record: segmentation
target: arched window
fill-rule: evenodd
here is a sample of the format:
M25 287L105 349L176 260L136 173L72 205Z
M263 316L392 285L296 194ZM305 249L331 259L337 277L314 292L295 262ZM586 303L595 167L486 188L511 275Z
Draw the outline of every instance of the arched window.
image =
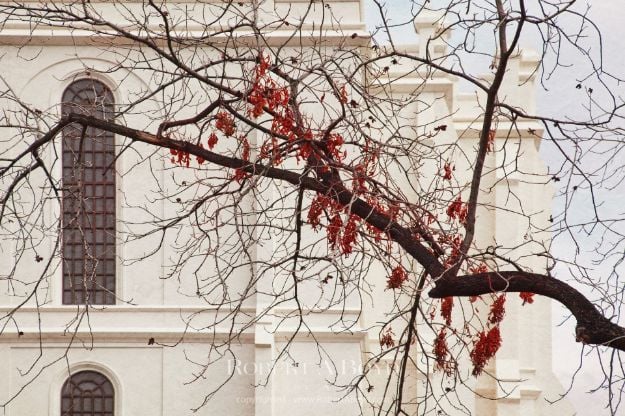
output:
M115 204L115 151L113 134L96 128L83 128L77 125L70 125L63 130L62 138L63 192L62 212L63 230L62 252L63 256L63 304L115 304ZM114 102L111 91L102 83L92 79L82 79L74 82L64 91L62 99L62 114L76 113L91 116L105 120L113 120Z
M103 375L94 371L81 371L69 377L62 387L61 398L61 416L114 416L114 391L112 383Z

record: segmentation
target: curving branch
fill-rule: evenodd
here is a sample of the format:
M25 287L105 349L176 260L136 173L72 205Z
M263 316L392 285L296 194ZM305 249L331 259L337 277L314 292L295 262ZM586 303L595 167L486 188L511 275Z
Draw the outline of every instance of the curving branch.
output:
M441 276L445 270L443 266L437 258L429 249L416 239L412 230L394 221L387 215L378 211L371 205L362 199L357 197L340 182L312 178L303 173L267 166L257 163L252 163L239 158L221 155L189 142L158 136L144 131L131 128L112 122L76 113L72 113L63 117L53 131L58 133L61 129L57 126L65 126L72 123L78 124L84 127L93 127L120 135L130 139L163 148L179 150L202 158L206 161L220 166L235 169L240 169L250 174L284 181L304 189L327 195L346 207L349 211L375 227L386 232L392 240L396 242L423 266L430 276ZM28 152L37 150L41 146L47 142L41 138L28 148ZM54 139L54 134L44 135L47 141Z
M576 340L586 344L601 345L611 347L618 350L625 351L625 328L613 323L607 318L580 292L565 282L548 275L519 271L503 271L442 278L436 281L436 286L429 291L429 296L433 298L468 296L477 296L495 292L531 292L554 299L566 307L575 317L577 321L576 330Z
M613 323L600 312L596 308L589 300L576 289L564 282L547 275L518 271L509 271L482 273L462 276L450 276L433 253L416 239L413 232L377 210L365 201L357 197L340 183L326 183L323 179L316 179L301 173L250 162L213 152L194 144L156 135L92 117L79 114L69 114L59 121L60 127L73 123L97 128L115 133L137 141L164 148L180 150L203 158L207 161L223 167L243 170L250 174L281 180L306 190L314 191L328 195L370 224L387 232L391 239L396 242L421 264L430 276L441 277L435 280L435 287L428 293L431 298L470 296L477 296L495 292L531 292L554 299L564 305L577 318L576 337L577 341L589 344L602 345L625 351L625 329ZM44 142L38 139L37 146L41 146ZM49 141L54 135L46 135Z

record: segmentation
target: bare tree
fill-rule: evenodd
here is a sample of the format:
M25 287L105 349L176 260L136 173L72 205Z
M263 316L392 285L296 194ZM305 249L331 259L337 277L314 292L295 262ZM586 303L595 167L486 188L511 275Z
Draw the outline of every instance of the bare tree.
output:
M602 68L601 33L575 1L414 1L403 22L389 20L383 2L374 0L381 24L373 37L341 23L330 2L312 1L296 9L255 1L177 5L168 3L12 2L0 5L1 29L8 38L14 25L27 28L2 51L3 67L48 64L48 49L28 44L51 34L67 37L69 45L89 45L110 63L94 64L94 56L84 58L84 73L123 79L110 96L91 83L60 105L42 109L22 96L9 73L2 75L1 220L3 255L14 259L0 275L12 304L1 317L2 334L20 333L20 309L50 303L49 278L71 274L67 303L85 304L66 328L74 332L100 304L135 302L98 280L109 262L86 228L102 231L110 246L131 247L116 255L126 267L166 256L164 277L192 291L181 292L217 312L207 323L205 315L187 320L187 326L209 332L228 326L227 337L213 341L201 374L215 360L231 356L230 345L267 317L275 318L273 331L295 326L276 360L290 359L290 346L298 333L316 337L311 322L315 315L329 310L357 308L381 293L392 301L376 326L382 349L372 353L360 374L344 386L365 407L371 406L381 414L409 414L418 405L420 414L471 411L431 371L454 383L453 390L469 387L475 376L497 381L487 366L503 343L500 328L507 302L531 303L540 295L563 303L578 323L572 341L614 351L605 364L610 410L616 415L624 375L619 352L625 350L625 329L619 325L622 296L620 267L624 246L622 213L604 212L602 200L623 190L623 99L613 89L622 79ZM561 114L540 114L510 94L528 88L535 78L543 86L554 80L569 83L583 95L587 117L571 119ZM475 136L475 140L456 140L450 132L457 109L437 106L449 95L428 103L423 94L440 79L454 79L473 95L472 118L458 135ZM87 187L108 177L123 182L118 198L125 215L108 228L96 226L97 196L88 193ZM501 213L514 220L516 241L492 240L487 217ZM547 193L551 183L563 207L557 212L528 212L526 198ZM526 163L540 139L560 155L561 163L546 170ZM415 21L421 37L419 51L399 45L394 37L396 28L412 28ZM356 327L360 314L338 316L334 330L347 333ZM572 243L578 252L562 257L553 254L551 238ZM540 38L538 59L524 60L520 44ZM577 259L593 243L600 274ZM382 385L372 373L381 360L393 364ZM589 69L582 81L565 78L570 64ZM86 258L73 270L66 251L69 244ZM526 65L526 80L509 79L513 66ZM145 88L124 89L133 76L144 80ZM87 179L84 172L99 162L99 177ZM493 198L494 187L505 183L507 196ZM292 307L290 315L275 313L278 306ZM319 356L330 355L319 342ZM418 379L426 388L411 389ZM250 304L263 305L249 313ZM328 47L327 38L340 39ZM516 180L525 190L509 185Z

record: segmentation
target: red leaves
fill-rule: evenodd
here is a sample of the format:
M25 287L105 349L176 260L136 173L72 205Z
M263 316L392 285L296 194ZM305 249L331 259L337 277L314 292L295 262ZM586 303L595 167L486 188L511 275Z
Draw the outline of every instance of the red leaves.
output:
M400 265L393 269L391 275L387 280L387 289L397 289L401 288L403 284L408 278L406 270Z
M320 216L326 209L331 217L330 223L326 227L327 236L331 249L339 249L341 253L347 256L352 253L358 234L358 225L361 220L356 214L350 214L344 224L341 215L341 211L346 210L330 198L322 194L318 194L310 205L307 218L309 225L310 223L315 231L320 227L321 221Z
M440 312L441 316L445 321L446 325L451 325L452 319L452 311L454 302L453 301L453 297L446 297L441 300L441 308Z
M375 198L367 197L366 200L375 210L381 213L390 217L392 221L397 221L399 213L399 206L391 204L386 206L376 199ZM367 230L374 238L377 243L382 240L384 233L388 230L381 230L371 224L367 222L365 223Z
M248 101L251 106L248 110L248 114L254 118L256 118L263 114L266 108L272 111L285 107L288 103L290 95L287 87L279 87L271 78L267 77L264 79L256 79L253 84L251 91L248 97Z
M357 234L357 226L360 219L359 217L351 213L343 231L340 247L343 254L347 256L353 251L353 246L356 240Z
M502 342L499 327L498 325L485 332L481 331L478 335L478 339L474 341L474 347L470 354L470 357L474 367L472 374L476 376L480 375L488 361L493 357L501 346Z
M274 88L269 95L269 100L268 105L271 110L279 106L286 107L288 103L290 97L289 90L285 87L281 88Z
M443 327L437 335L434 341L433 352L436 361L435 368L444 371L446 375L450 376L452 374L453 368L452 362L448 360L449 351L446 339L446 331Z
M233 117L227 111L221 111L216 114L216 118L215 127L222 132L225 136L230 136L234 135L235 131L235 126Z
M265 76L270 65L269 61L262 52L259 55L258 60L258 64L255 69L256 77L259 78Z
M336 213L332 218L330 222L327 227L327 234L328 240L332 249L336 249L339 239L340 232L343 224L340 214Z
M446 212L450 219L458 219L462 223L466 222L466 217L468 212L468 208L466 204L462 202L460 194L448 207Z
M170 149L170 154L172 155L171 159L171 163L176 164L180 164L178 165L189 167L190 163L190 156L189 152L181 151L183 150Z
M527 303L532 304L534 301L533 296L536 294L529 292L521 292L520 291L519 296L523 301L523 304L521 305L525 305Z
M294 133L295 125L294 116L291 110L287 108L282 114L276 114L273 119L271 127L272 132L278 135L286 136L290 142L296 139L295 131Z
M452 235L446 234L441 234L438 239L439 243L447 248L451 249L450 254L447 258L444 263L445 267L450 267L459 260L460 256L460 252L462 241L462 236L459 234Z
M479 265L470 267L469 269L469 273L471 274L475 274L484 273L488 272L488 268L485 263L480 263Z
M491 306L488 318L489 323L493 324L497 324L501 322L505 314L505 304L506 298L505 294L501 294L495 299Z
M499 294L492 303L488 317L488 330L484 330L479 333L477 338L474 342L473 349L469 355L474 366L472 374L475 376L479 376L490 359L493 358L501 346L502 341L499 326L503 319L505 314L505 308L506 294Z
M261 53L258 59L258 64L255 69L255 78L252 87L251 92L248 97L248 101L253 107L248 111L251 116L255 118L261 115L264 111L263 107L266 105L266 101L265 94L266 96L265 88L261 86L260 81L266 76L269 66L269 62L262 53Z
M312 202L309 209L308 216L308 223L311 224L314 230L317 230L320 224L320 217L324 210L325 209L330 206L329 198L321 194L317 194L316 198Z
M261 54L258 59L258 63L255 69L255 75L250 92L248 96L248 103L252 105L248 110L248 114L254 118L256 118L263 114L266 108L273 111L279 108L283 108L287 106L289 99L289 91L287 86L281 87L270 77L268 70L270 66L268 58Z
M241 136L239 139L241 143L241 157L244 161L248 162L250 159L250 145L248 140L246 136ZM240 183L245 179L251 175L241 168L237 168L233 177L234 180Z
M248 98L249 103L253 106L247 111L253 118L257 118L262 114L264 110L263 108L265 104L265 100L263 96L262 92L254 90L253 89Z
M366 168L361 162L355 166L353 174L352 184L352 188L353 192L357 194L361 194L367 191L366 185L366 181L367 175Z
M455 166L451 165L447 162L446 162L443 167L444 171L443 175L443 179L451 181L452 177L452 173L455 169Z
M207 141L207 142L208 147L211 151L218 142L218 138L217 135L213 132L214 133L211 133Z
M339 134L331 133L328 138L326 145L327 150L329 154L331 154L339 163L345 157L345 153L341 149L342 144L343 146L344 141L343 137Z
M250 160L250 145L248 140L246 136L241 136L240 139L242 147L242 151L241 155L242 159L246 162Z
M271 131L274 135L262 144L260 155L261 159L271 156L271 162L275 165L281 163L283 159L289 155L295 155L298 161L308 159L315 151L314 142L316 134L306 124L306 119L302 116L296 117L296 104L291 103L290 90L290 85L281 85L278 80L272 79L270 60L261 53L258 58L250 88L247 97L248 106L247 111L251 117L256 118L266 112L271 118ZM341 162L345 158L345 153L341 148L344 142L343 137L337 133L332 133L326 136L324 131L323 136L318 138L327 154L337 162ZM335 85L337 95L340 102L347 103L348 98L346 85L341 86ZM218 118L218 128L227 135L235 133L228 125ZM285 144L278 144L277 140L285 140ZM327 169L327 166L320 166L319 169Z
M245 179L249 176L248 175L243 169L238 168L236 169L235 170L235 174L233 177L234 180L240 183Z
M490 359L493 358L502 345L500 326L505 314L505 308L506 294L494 295L494 299L484 328L476 334L473 340L473 346L469 354L473 367L472 375L476 376L480 375ZM440 369L450 376L454 368L454 363L453 358L449 359L449 351L446 338L446 327L444 327L438 333L433 343L433 352L436 362L436 369ZM444 320L447 327L451 326L454 297L446 297L441 299L441 304L440 315ZM463 335L471 336L468 324L465 322L464 327ZM453 328L452 333L458 336L461 336L459 331ZM434 319L434 309L431 313L431 319Z
M393 334L392 328L389 327L386 331L384 331L380 339L380 346L382 347L391 348L395 346L395 342L393 338L394 332Z
M298 160L300 158L305 160L306 159L312 154L313 150L312 146L309 142L305 142L300 144L298 155Z
M340 87L339 92L340 92L339 99L342 104L346 104L348 101L348 95L346 86L345 84Z
M470 358L473 365L473 375L477 376L481 374L488 361L493 358L501 346L502 342L499 326L503 319L505 314L505 306L506 294L501 294L495 298L491 306L485 328L477 334L473 341L473 347L470 353ZM433 350L436 361L436 369L442 369L449 376L453 369L453 363L447 358L449 353L447 345L445 327L437 335L434 341ZM453 297L446 297L441 300L441 308L440 313L448 327L451 323L452 317Z

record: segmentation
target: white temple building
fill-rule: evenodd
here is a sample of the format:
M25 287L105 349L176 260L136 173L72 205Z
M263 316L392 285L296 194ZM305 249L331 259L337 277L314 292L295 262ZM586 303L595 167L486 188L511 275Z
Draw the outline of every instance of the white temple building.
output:
M176 237L151 235L138 242L119 237L130 229L138 234L150 211L163 218L175 214L175 208L155 198L155 174L170 192L175 186L166 164L133 168L142 157L153 152L146 144L123 148L121 140L111 147L96 141L89 148L77 149L59 141L40 156L56 168L51 174L65 179L62 209L47 203L42 210L44 225L64 216L64 238L58 241L56 228L47 229L38 247L24 247L24 254L63 252L63 259L41 276L49 256L20 267L19 278L0 279L0 315L4 317L0 336L0 403L8 402L0 414L7 416L96 415L100 416L177 415L367 415L370 410L351 395L327 381L334 373L336 385L347 384L359 374L370 353L380 351L379 327L391 300L383 284L373 289L373 297L305 317L317 342L302 334L291 339L297 323L289 321L293 305L279 305L252 321L233 339L233 311L208 305L190 271L188 280L168 278L172 268L170 248L177 244ZM30 108L58 117L80 102L99 100L97 116L103 118L147 91L158 91L158 79L147 77L140 67L130 68L119 61L120 54L138 54L128 40L106 43L88 30L41 25L16 18L0 27L1 80ZM461 395L462 410L410 407L411 414L472 414L482 416L539 416L575 414L566 400L550 404L564 390L552 371L551 330L551 302L538 298L532 305L509 302L503 329L504 345L489 367L499 380L480 376ZM394 96L418 94L423 107L402 109L418 115L420 125L446 124L439 140L457 141L467 151L475 147L480 114L478 93L459 91L457 78L436 71L426 80L406 63L392 68L388 87ZM271 0L263 2L261 20L287 16L295 21L310 8L305 27L312 33L290 40L290 29L283 26L269 33L262 41L288 48L338 48L347 45L366 54L371 41L364 23L364 2L360 0L291 1ZM510 188L520 195L527 212L550 213L551 189L496 169L489 178L491 191L484 197L501 206L519 203L509 198ZM513 59L503 92L508 103L534 109L533 78L537 58L527 51ZM526 171L545 171L539 156L540 128L525 121L516 127L521 136L509 139L510 125L499 123L497 135L515 143ZM477 244L523 241L524 236L517 218L501 212L483 211L488 227L478 230ZM98 289L76 287L72 282L73 271L84 269L86 258L77 235L88 220L97 256ZM159 112L158 100L167 99L156 93L152 99L127 110L121 118L129 125L154 131L152 117ZM437 27L428 15L414 22L421 43L404 47L416 55L427 49L443 54L445 46L440 37L428 44ZM184 30L199 31L197 23L218 1L201 2L166 2L170 13L195 17ZM144 13L144 2L101 2L92 2L110 20L124 27L126 13ZM93 216L73 229L71 186L94 198ZM0 253L1 275L6 275L22 255L4 228ZM71 156L78 151L91 152L95 165L83 173L83 180L72 182ZM260 294L243 303L236 316L253 317L270 302ZM380 362L377 387L368 393L372 403L382 394L386 363ZM505 166L506 152L493 152L489 166ZM269 241L253 255L270 258L272 250L280 250ZM418 398L424 374L416 375L408 390ZM353 322L349 331L337 331L337 320ZM251 272L238 269L242 283L252 281ZM279 355L286 341L292 342L289 358ZM2 102L4 112L15 110L15 103ZM146 257L155 246L157 252L146 261L128 261ZM437 380L441 375L429 369L426 376ZM229 342L229 350L209 348ZM92 305L85 310L85 296L90 296ZM70 413L71 407L81 408L84 413ZM64 139L80 133L67 130ZM322 14L331 7L333 19ZM0 138L0 148L10 143ZM455 169L462 176L461 161Z

